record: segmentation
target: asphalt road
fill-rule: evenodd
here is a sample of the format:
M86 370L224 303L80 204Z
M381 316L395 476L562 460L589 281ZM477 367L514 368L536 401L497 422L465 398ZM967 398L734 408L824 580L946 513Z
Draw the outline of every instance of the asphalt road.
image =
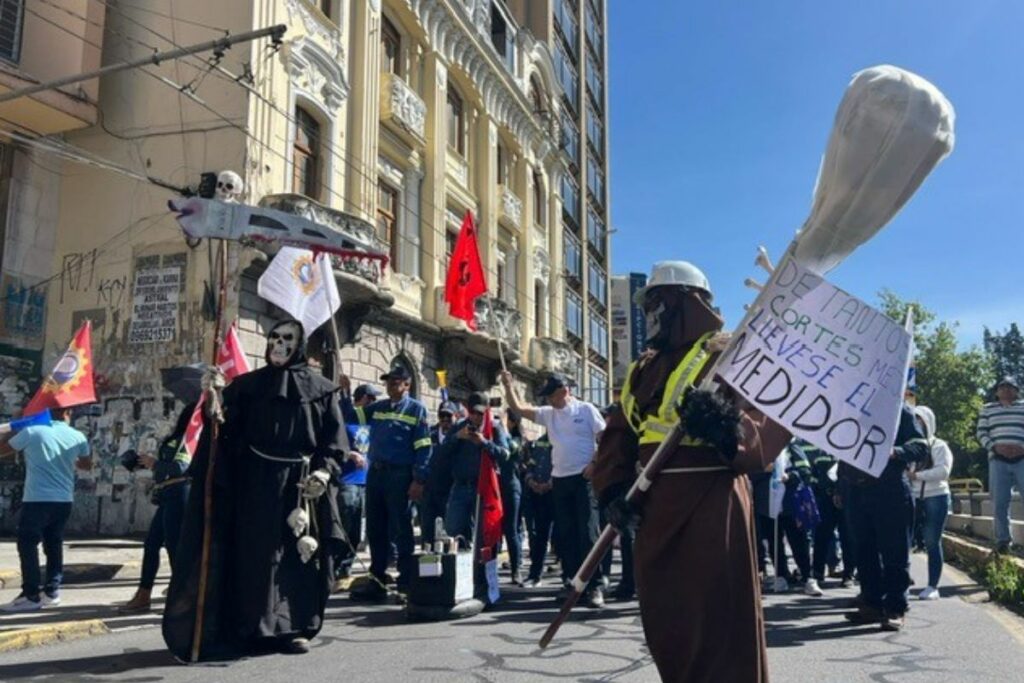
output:
M408 624L398 606L370 607L349 602L344 596L332 599L325 627L308 656L271 655L218 665L184 666L173 661L163 648L158 628L142 628L0 656L0 681L201 681L205 682L304 681L428 682L569 680L574 681L656 681L658 676L646 651L636 603L614 604L601 612L579 609L548 650L541 652L535 643L555 612L554 587L507 592L503 608L466 621L422 624ZM855 591L831 588L823 599L791 594L765 597L772 681L929 681L1019 681L1024 670L1024 622L1007 612L978 601L983 597L959 572L946 573L945 599L913 605L905 632L893 634L847 624L841 614ZM923 579L923 557L914 556L914 575Z

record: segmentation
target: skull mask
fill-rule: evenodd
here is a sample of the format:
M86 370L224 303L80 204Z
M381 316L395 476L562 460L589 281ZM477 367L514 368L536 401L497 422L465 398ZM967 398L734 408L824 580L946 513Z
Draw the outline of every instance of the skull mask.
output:
M303 338L301 326L297 322L290 321L276 324L268 334L266 356L268 363L276 367L284 367L289 365L294 359L302 343Z
M233 171L226 170L219 173L216 187L215 198L220 201L230 203L239 203L242 194L244 190L244 183L240 176Z

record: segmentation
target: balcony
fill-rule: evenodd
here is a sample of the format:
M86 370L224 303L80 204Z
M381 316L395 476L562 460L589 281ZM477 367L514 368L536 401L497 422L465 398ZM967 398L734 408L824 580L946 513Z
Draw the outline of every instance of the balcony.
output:
M406 137L408 142L420 147L424 147L427 108L423 100L401 77L389 72L382 75L381 92L381 116L384 123L388 124L401 136Z
M503 185L498 188L501 204L501 213L502 217L508 220L513 227L520 228L522 217L522 200L508 187Z
M580 358L571 345L563 341L547 337L535 337L530 340L529 359L529 364L532 369L545 372L557 372L569 377L577 377L580 369Z
M0 34L0 94L72 74L91 71L100 68L105 7L102 3L74 2L74 13L50 3L36 4L29 13L18 3L5 3L4 26ZM93 79L68 86L65 90L52 89L25 96L0 104L0 116L9 123L42 135L58 134L96 124L99 80Z
M374 225L356 216L326 207L305 196L292 194L265 195L259 202L259 206L300 216L340 235L346 254L331 254L332 263L339 280L343 300L346 304L351 302L370 301L389 307L393 302L393 297L381 290L385 277L386 266L384 262L369 255L387 255L389 251L388 245L377 238Z
M494 360L498 360L497 340L502 340L504 356L508 362L518 359L522 340L523 319L521 313L511 305L501 300L482 297L476 300L474 321L477 329L471 331L464 321L451 317L448 313L448 306L444 299L444 287L440 286L435 289L436 315L436 324L445 331L445 336L449 338L462 338L466 351Z
M446 171L448 176L454 180L464 189L468 190L469 184L469 170L467 161L457 153L449 149L446 155Z

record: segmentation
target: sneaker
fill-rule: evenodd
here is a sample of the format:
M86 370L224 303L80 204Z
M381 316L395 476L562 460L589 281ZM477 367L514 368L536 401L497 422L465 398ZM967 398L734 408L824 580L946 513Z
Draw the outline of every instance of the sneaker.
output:
M921 591L918 595L918 600L936 600L940 598L940 593L936 587L928 586Z
M820 597L825 595L819 585L818 581L813 578L809 578L804 585L804 593L811 596Z
M310 650L310 644L308 639L304 638L293 638L285 644L283 650L285 654L307 654Z
M533 588L539 587L542 585L542 581L540 577L531 575L528 576L523 585L526 587Z
M52 593L44 592L41 596L41 603L43 607L55 607L61 604L60 594L56 592Z
M11 613L18 612L24 612L35 611L41 609L42 604L39 598L33 599L29 598L22 594L6 605L0 606L0 610Z
M841 578L840 587L845 588L849 588L853 586L854 582L853 577L845 576Z
M521 573L518 569L511 572L510 584L517 586L523 586L524 584L522 578Z
M773 591L776 593L785 593L789 591L789 583L785 578L781 577L775 577L773 585Z
M605 602L603 592L603 590L599 588L594 588L585 594L583 602L584 606L597 609L605 607Z
M858 624L871 624L869 623L881 624L884 620L884 616L879 609L863 605L855 611L847 613L844 617L849 621Z
M881 630L888 632L897 632L902 630L904 626L904 615L888 615L881 621Z

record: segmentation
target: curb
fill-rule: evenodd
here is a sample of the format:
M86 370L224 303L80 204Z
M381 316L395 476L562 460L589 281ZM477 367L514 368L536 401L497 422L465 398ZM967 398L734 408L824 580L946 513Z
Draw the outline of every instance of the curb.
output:
M946 532L943 536L943 544L945 552L959 559L975 563L984 563L993 553L993 549L989 546L972 539ZM1003 555L1011 560L1024 571L1024 559L1009 554Z
M28 628L0 632L0 653L11 652L57 642L76 640L109 633L111 631L101 619L91 619L71 622L64 622Z

